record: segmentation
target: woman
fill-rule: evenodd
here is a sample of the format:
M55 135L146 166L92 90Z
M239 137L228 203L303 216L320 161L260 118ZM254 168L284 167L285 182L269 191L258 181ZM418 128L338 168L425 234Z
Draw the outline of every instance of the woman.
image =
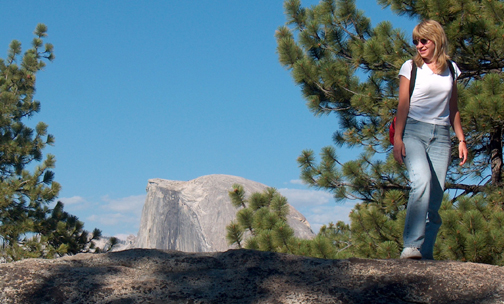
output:
M399 99L393 152L395 160L406 165L411 183L403 240L404 247L400 258L413 259L433 259L433 249L437 234L442 221L438 213L442 201L447 170L450 158L451 143L450 136L450 125L452 126L459 141L458 145L460 165L466 163L468 152L461 124L457 101L456 77L461 73L456 64L450 61L447 52L447 38L441 24L432 20L426 20L417 25L413 31L413 41L418 52L413 60L417 68L415 85L410 99L409 85L412 66L412 60L405 61L400 71ZM453 70L456 75L451 75L449 64L453 65Z

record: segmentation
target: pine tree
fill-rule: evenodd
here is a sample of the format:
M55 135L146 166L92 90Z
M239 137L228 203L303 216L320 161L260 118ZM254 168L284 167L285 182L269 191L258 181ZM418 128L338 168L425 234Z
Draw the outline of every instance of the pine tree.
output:
M372 28L370 20L357 8L354 0L324 0L311 8L301 7L301 0L287 0L283 3L288 21L275 32L280 63L291 71L293 79L300 87L310 111L317 115L336 114L340 125L333 138L335 145L322 149L319 160L312 150L304 150L298 159L301 170L301 178L312 187L332 192L337 200L350 199L360 201L351 214L350 232L335 235L335 243L350 242L346 249L353 256L389 258L397 257L402 245L401 235L409 187L407 172L393 160L388 135L388 126L394 116L398 95L398 72L402 64L417 52L410 42L410 34L394 28L390 22L381 22ZM459 106L470 153L470 164L463 167L458 166L458 152L455 143L447 179L446 189L459 191L458 195L446 198L443 204L445 221L439 236L452 245L436 244L436 257L490 263L503 263L499 252L501 244L496 241L501 232L496 226L500 219L500 211L495 213L496 219L485 213L485 209L502 208L502 199L494 194L502 190L502 145L504 122L504 108L500 104L504 97L503 69L504 65L504 1L454 0L441 1L427 0L421 1L377 0L385 8L390 7L395 13L419 20L432 19L439 21L444 27L451 46L449 54L463 72L458 79ZM360 149L362 153L357 159L344 163L339 160L336 148L343 146Z
M443 221L435 248L435 254L442 259L449 259L476 262L499 265L504 265L503 255L504 249L504 230L502 229L504 222L504 209L502 203L502 192L498 190L494 193L487 195L479 194L472 197L463 197L458 200L456 207L450 200L445 199L440 211Z
M348 249L353 245L351 239L351 231L349 225L343 222L344 221L340 221L335 224L331 223L322 226L319 231L318 236L326 238L334 245L335 254L334 258L344 259L356 256Z
M63 204L58 202L52 211L48 205L55 200L60 190L60 184L54 181L54 174L51 170L55 165L55 157L48 153L44 158L43 149L54 144L54 137L47 133L48 126L40 121L33 129L25 122L41 110L40 102L34 99L36 78L36 74L45 67L46 62L54 60L53 47L50 43L43 44L43 40L47 35L47 27L39 23L35 30L31 48L22 55L21 43L16 40L11 42L6 60L0 59L0 226L0 257L8 261L31 257L45 257L49 258L66 254L73 254L87 250L93 249L92 240L100 237L101 232L97 229L90 235L82 229L84 224L76 218L63 211ZM27 167L34 163L41 163L30 172Z
M76 254L82 252L87 252L96 249L93 240L98 240L101 236L101 230L95 229L91 234L84 230L84 223L79 221L77 217L68 213L63 210L64 206L62 202L58 201L56 205L46 217L45 219L38 222L35 230L46 245L45 251L52 250L54 253L46 256L50 258L57 256L55 255Z
M229 196L233 205L237 208L241 208L237 213L236 220L231 222L227 227L227 233L226 237L230 245L236 244L239 248L258 249L256 250L293 253L295 240L293 230L287 223L288 207L286 198L282 196L273 188L267 188L263 193L252 193L248 199L245 196L245 192L243 186L234 183L232 191L229 191ZM246 237L245 246L241 245Z
M242 185L234 184L233 190L228 192L233 205L240 209L237 213L236 218L227 227L227 233L226 237L230 245L235 245L240 248L287 253L299 255L323 258L345 258L348 251L341 253L348 245L348 226L341 222L336 225L324 226L318 236L313 239L301 239L294 236L294 231L287 221L289 207L287 199L281 195L273 188L268 188L261 193L253 193L247 198ZM342 235L347 236L346 240L335 237Z

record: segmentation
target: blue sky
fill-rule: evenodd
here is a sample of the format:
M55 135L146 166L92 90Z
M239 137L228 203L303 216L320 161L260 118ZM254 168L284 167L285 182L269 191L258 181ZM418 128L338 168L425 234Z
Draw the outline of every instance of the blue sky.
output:
M332 144L331 138L338 125L335 116L314 117L307 109L299 88L294 83L289 72L278 63L274 31L285 22L282 0L104 1L19 1L3 1L0 16L0 58L6 58L9 43L14 39L21 41L25 49L29 48L37 22L49 26L47 42L54 44L56 59L37 75L37 92L35 98L41 102L43 110L31 120L45 122L56 139L56 145L44 151L56 155L56 179L62 186L59 199L65 203L65 209L85 222L85 229L99 228L107 235L137 234L148 179L190 180L207 174L226 174L244 177L279 189L299 211L305 215L315 231L323 224L348 219L348 214L355 201L335 203L329 193L311 190L299 182L299 170L296 159L304 148L319 152L322 147ZM383 20L388 20L410 34L416 21L393 15L389 9L382 10L375 1L357 0L357 7L364 10L374 25ZM338 153L345 160L352 159L356 151L343 150ZM319 2L302 0L303 6L311 6Z

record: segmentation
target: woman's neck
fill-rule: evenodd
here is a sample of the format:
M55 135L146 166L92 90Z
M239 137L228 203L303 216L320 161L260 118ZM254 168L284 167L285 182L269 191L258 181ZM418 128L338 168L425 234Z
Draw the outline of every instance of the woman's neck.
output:
M429 59L425 59L423 60L426 65L434 72L436 72L437 68L437 61L432 59L428 60Z
M438 60L436 60L433 58L422 58L425 64L430 65L434 64L435 65L437 61Z

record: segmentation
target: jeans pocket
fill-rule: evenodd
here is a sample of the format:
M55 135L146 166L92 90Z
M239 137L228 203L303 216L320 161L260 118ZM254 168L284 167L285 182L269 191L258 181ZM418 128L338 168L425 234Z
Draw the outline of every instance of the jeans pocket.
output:
M407 137L414 136L418 135L418 131L421 124L422 123L414 119L408 117L406 122L403 134L403 138Z

